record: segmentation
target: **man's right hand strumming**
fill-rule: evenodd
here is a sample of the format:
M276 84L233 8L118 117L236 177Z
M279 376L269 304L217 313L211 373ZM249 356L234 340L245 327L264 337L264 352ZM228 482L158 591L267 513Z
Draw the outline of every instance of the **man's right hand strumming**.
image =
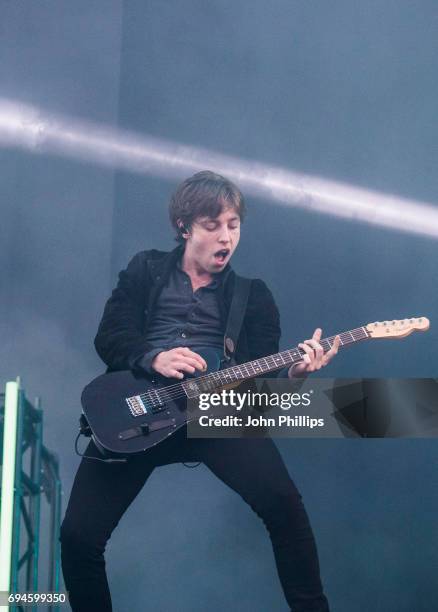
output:
M166 351L160 352L153 360L151 366L153 370L166 377L182 379L185 373L192 374L197 370L204 371L208 368L204 359L198 354L185 347L179 347Z

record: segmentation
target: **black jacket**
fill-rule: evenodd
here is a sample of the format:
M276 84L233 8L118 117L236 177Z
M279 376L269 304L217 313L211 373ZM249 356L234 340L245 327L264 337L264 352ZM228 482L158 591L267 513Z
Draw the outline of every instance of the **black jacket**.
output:
M109 371L129 369L134 370L138 369L137 362L144 354L153 348L145 339L145 333L158 296L162 288L166 284L172 269L182 253L182 247L178 247L169 253L157 250L143 251L135 255L128 265L127 269L120 272L118 284L106 304L95 340L95 346L98 354L108 367ZM278 352L279 348L280 330L279 313L271 292L261 279L253 279L247 307L236 349L235 359L238 364ZM220 285L218 299L224 330L233 294L235 273L230 269L223 284Z

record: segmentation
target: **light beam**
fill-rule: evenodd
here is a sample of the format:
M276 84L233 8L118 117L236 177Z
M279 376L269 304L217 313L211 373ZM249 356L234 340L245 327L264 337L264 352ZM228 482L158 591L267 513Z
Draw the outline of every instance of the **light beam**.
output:
M364 189L310 175L302 174L262 163L221 154L210 150L146 136L140 136L124 130L109 128L63 116L48 114L36 108L0 98L0 146L24 149L37 154L51 154L93 163L114 169L178 180L200 170L209 169L224 175L234 181L245 193L287 206L429 237L438 238L438 208L430 204Z

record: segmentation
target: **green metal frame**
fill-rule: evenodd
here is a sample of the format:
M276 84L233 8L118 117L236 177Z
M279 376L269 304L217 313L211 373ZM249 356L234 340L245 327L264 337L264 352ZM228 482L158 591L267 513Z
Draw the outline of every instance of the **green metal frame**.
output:
M28 401L18 379L7 383L3 406L0 400L0 433L2 466L0 516L0 591L17 592L38 592L38 567L40 547L40 528L41 498L44 493L50 508L49 566L48 585L44 592L60 592L60 551L59 534L61 514L61 484L59 476L58 458L43 445L43 413L38 399L35 407ZM12 606L8 608L0 607L0 612L4 610L13 611L24 610L23 606ZM47 610L59 610L59 605L53 603ZM29 463L28 474L24 469L25 463ZM30 607L36 612L37 605ZM20 552L24 547L24 552L20 557ZM25 566L24 577L21 570Z

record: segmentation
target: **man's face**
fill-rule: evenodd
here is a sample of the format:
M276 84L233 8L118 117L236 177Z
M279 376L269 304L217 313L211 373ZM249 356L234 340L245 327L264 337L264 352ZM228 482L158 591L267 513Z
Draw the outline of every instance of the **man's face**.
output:
M205 217L200 217L196 219L186 240L185 257L196 266L199 272L206 272L213 274L221 272L226 266L237 246L240 238L240 219L237 212L234 208L228 207L222 209L221 214L215 218Z

